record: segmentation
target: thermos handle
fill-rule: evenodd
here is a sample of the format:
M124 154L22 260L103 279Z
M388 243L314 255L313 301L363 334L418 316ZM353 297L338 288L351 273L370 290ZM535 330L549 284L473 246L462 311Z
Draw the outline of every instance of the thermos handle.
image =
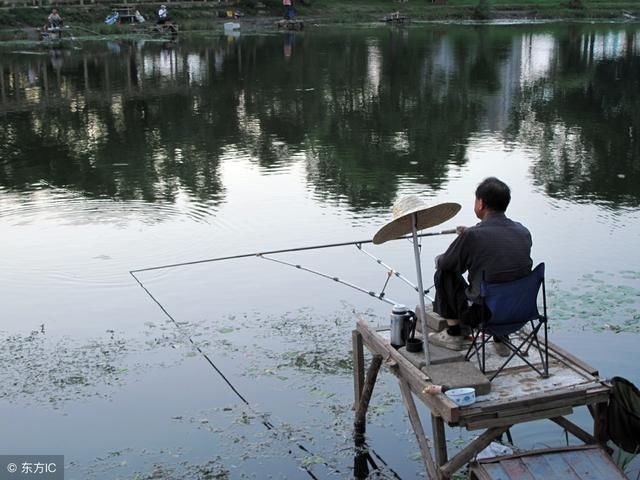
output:
M408 312L410 317L411 325L409 333L409 338L415 338L415 334L417 322L417 317L414 311L409 310Z

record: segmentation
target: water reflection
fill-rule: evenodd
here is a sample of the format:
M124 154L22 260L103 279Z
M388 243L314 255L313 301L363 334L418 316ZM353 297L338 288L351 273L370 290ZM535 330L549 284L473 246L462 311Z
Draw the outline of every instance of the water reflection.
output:
M637 29L572 25L519 28L501 27L458 28L437 26L424 29L346 32L266 37L241 37L174 42L105 42L39 52L5 52L0 55L0 135L0 185L7 191L30 192L45 184L93 198L175 204L180 196L214 209L225 197L220 171L222 159L235 156L248 158L266 172L302 162L307 181L319 200L345 203L356 210L391 206L402 181L409 179L430 193L441 189L451 169L467 163L469 139L478 135L490 135L535 151L540 158L531 169L536 181L551 195L566 199L603 201L616 205L637 205L640 199L638 129L640 61Z

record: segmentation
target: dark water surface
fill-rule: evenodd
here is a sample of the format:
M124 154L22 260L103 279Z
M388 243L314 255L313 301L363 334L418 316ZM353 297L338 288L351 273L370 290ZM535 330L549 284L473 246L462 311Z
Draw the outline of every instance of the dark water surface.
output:
M457 217L436 229L473 224L473 190L489 174L505 179L514 193L509 215L529 226L534 238L534 262L546 261L553 339L599 368L604 376L622 375L639 384L640 280L640 29L637 25L463 26L423 25L406 28L310 29L302 34L181 37L178 42L112 41L75 42L53 50L18 44L0 46L0 183L1 301L0 453L65 454L67 479L228 478L348 478L353 476L351 338L357 312L373 323L387 323L389 305L323 279L256 258L142 273L138 277L174 318L171 322L127 272L135 268L274 249L370 238L390 217L390 207L399 196L418 193L430 202L455 201L464 205ZM420 478L421 461L392 377L384 374L372 401L368 440L381 478ZM352 246L279 256L377 291L385 283L386 271ZM523 448L563 444L564 436L559 427L539 422L515 428L514 439ZM413 256L409 243L396 242L367 249L413 279ZM441 235L423 241L425 282L433 275L432 257L442 252L453 238ZM412 290L396 280L388 286L388 297L413 305ZM470 434L452 428L450 448L457 448ZM574 420L589 429L588 414L578 411Z

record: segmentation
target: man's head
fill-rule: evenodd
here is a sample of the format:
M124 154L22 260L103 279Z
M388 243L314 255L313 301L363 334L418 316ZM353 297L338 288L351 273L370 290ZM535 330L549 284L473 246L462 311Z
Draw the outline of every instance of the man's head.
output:
M53 14L57 14L57 10L56 8L52 8L51 13Z
M474 208L474 212L479 219L483 219L487 213L491 211L500 212L505 212L511 199L509 187L503 182L495 177L488 177L481 182L478 186L475 193L476 198Z

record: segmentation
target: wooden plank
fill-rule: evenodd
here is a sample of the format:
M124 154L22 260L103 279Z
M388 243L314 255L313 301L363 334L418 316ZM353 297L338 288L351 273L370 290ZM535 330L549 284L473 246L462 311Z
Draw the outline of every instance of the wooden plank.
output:
M511 480L511 478L507 472L505 471L500 463L496 463L494 464L489 464L484 467L486 471L489 475L492 480Z
M505 472L509 473L509 478L515 480L551 480L555 479L570 480L592 480L596 478L603 480L625 480L625 476L613 462L607 453L599 445L587 445L583 446L562 447L530 451L511 455L507 457L498 457L480 460L471 465L471 472L479 472L478 478L492 478L482 473L492 470L487 468L490 464L500 464Z
M400 389L402 397L404 403L419 446L426 472L431 480L438 480L438 476L436 466L429 450L428 440L425 435L413 398L409 385L403 379L399 379Z
M525 456L520 459L523 464L536 480L554 479L559 477L555 476L554 471L550 465L546 461L544 455L536 455L532 456Z
M563 453L564 460L570 465L574 472L579 475L581 479L587 480L596 479L602 479L613 480L626 478L616 465L612 461L608 455L601 449L594 449L590 451L570 451Z
M364 386L364 356L362 336L357 330L352 330L352 346L353 350L352 353L353 365L354 387L354 409L359 405L361 396Z
M573 409L570 407L565 407L563 408L548 410L544 410L536 412L509 417L500 417L482 420L475 422L470 422L465 425L468 430L473 430L501 426L508 426L538 420L546 419L553 417L568 415L572 413Z
M452 423L457 423L459 416L459 407L443 394L434 395L423 393L424 387L430 384L429 378L398 353L376 333L372 331L364 320L358 319L356 328L362 335L364 344L373 352L382 355L386 358L390 358L397 362L397 369L391 371L396 375L407 381L410 386L413 393L432 411L443 417L445 421Z
M505 432L510 427L506 426L501 426L499 427L491 428L487 430L482 434L471 442L448 462L440 467L441 474L444 478L448 478L493 441Z
M554 422L560 426L580 440L588 444L595 443L595 437L594 437L584 430L564 417L555 417L549 419Z
M365 432L366 426L366 414L377 376L379 370L382 362L382 356L378 355L374 355L368 370L367 373L363 391L356 412L354 426L357 434L361 434Z
M521 461L520 459L506 459L500 462L503 468L508 474L510 479L515 480L535 480L534 478Z
M439 467L445 464L448 460L448 456L446 440L446 434L442 418L432 415L431 418L433 437L434 436L436 463Z
M552 469L554 473L554 478L559 478L569 480L580 480L580 476L579 478L568 463L565 460L563 454L559 453L552 454L543 456L548 464Z

